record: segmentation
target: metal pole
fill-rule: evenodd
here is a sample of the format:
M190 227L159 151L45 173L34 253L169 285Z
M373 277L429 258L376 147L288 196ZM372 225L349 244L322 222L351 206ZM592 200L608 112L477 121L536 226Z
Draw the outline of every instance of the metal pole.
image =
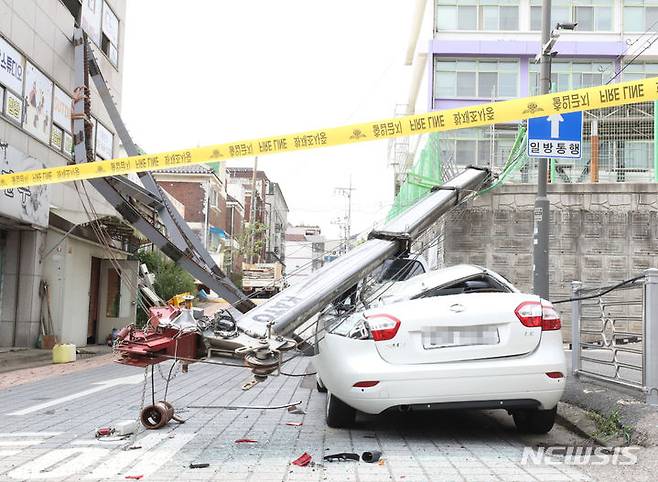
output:
M533 289L534 293L545 299L549 299L549 273L548 269L549 235L550 205L547 195L547 188L548 160L541 157L538 161L538 187L534 210L533 259ZM542 30L540 74L540 82L541 94L548 94L551 89L551 51L544 52L544 46L549 43L551 32L551 0L543 0L542 9Z
M256 214L256 177L258 162L258 158L257 155L254 159L254 164L252 176L251 194L250 217L249 221L251 231L250 236L248 261L250 265L253 261L254 250L255 244Z
M646 394L646 403L652 405L658 405L658 269L653 268L645 270L644 303L644 314L643 318L644 326L643 349L643 383Z
M658 183L658 122L658 101L654 101L654 181Z
M352 176L350 175L349 187L347 196L348 206L347 220L346 235L347 239L346 240L346 248L348 252L351 248L351 213L352 209L351 208L352 186Z
M580 334L582 307L582 303L580 300L571 302L572 316L571 325L572 335L571 339L572 351L572 365L571 363L572 374L577 376L582 367L581 366L581 339ZM579 298L582 286L582 282L578 281L574 281L571 283L572 289L572 298Z
M593 119L591 125L591 134L590 138L591 148L591 160L590 165L591 183L599 183L599 147L598 124L598 119Z

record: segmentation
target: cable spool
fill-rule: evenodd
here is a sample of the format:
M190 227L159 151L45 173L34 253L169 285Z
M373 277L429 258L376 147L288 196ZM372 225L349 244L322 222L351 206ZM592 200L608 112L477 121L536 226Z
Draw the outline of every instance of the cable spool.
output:
M179 423L183 423L185 421L175 416L174 412L174 408L168 401L159 401L154 405L150 405L143 408L140 414L140 420L142 424L146 429L153 430L161 428L167 424L172 419Z

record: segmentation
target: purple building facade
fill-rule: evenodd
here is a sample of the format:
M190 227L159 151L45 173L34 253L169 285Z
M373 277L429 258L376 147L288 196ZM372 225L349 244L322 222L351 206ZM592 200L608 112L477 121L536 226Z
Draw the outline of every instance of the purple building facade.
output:
M438 110L538 94L539 65L533 61L540 48L541 0L434 0L433 39L429 42L427 67L429 110ZM658 0L577 0L573 1L553 0L552 25L562 22L578 22L574 32L562 31L554 49L557 53L553 60L552 73L553 91L560 91L658 75L658 42L652 43L658 36ZM475 158L479 165L500 166L506 162L518 128L517 124L459 130L440 134L443 161L451 159L458 165L471 164ZM604 161L614 168L615 159L627 157L641 170L653 169L654 146L653 139L653 106L641 134L618 141L615 137L623 138L626 134L614 129L627 129L623 124L610 130L610 140L603 138L599 150ZM587 135L583 151L583 165L587 165L590 147Z

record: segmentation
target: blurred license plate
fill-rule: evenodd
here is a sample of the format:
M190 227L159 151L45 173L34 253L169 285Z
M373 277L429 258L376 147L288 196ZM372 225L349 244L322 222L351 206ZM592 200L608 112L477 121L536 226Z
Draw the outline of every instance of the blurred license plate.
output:
M423 345L424 349L432 349L446 347L466 346L475 345L494 345L499 343L499 336L497 328L494 326L482 325L484 326L456 327L433 327L424 329L422 335Z

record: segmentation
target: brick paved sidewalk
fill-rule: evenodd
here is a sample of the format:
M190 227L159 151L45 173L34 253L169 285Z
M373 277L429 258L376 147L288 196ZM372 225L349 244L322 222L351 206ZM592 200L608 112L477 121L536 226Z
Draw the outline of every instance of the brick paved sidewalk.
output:
M205 480L295 481L299 480L376 481L384 480L413 481L438 480L584 480L588 477L578 468L561 465L520 465L523 447L538 442L550 444L572 436L559 426L546 437L530 440L519 437L508 415L489 412L454 412L411 414L360 418L354 430L329 429L324 423L325 395L317 392L313 377L273 377L245 392L239 387L251 377L243 368L191 365L189 374L179 374L172 382L169 398L187 423L180 425L172 422L165 429L140 433L136 442L142 449L124 451L125 442L106 442L94 440L95 429L123 419L135 419L143 388L143 369L111 364L84 371L53 377L0 390L0 480L125 480L126 475L143 475L145 481ZM338 452L360 452L382 450L384 462L380 465L361 462L322 462L323 455ZM293 414L285 410L185 409L189 405L275 405L298 401L305 414ZM313 458L312 464L305 467L292 466L291 461L307 451ZM287 367L297 373L305 373L309 359L299 357ZM159 400L163 383L157 368L155 377ZM190 469L189 463L209 463L208 468ZM235 444L241 438L256 439L256 443ZM19 411L31 410L36 408L26 415L7 415ZM303 422L301 426L286 425L288 421ZM68 401L56 404L58 397L69 397ZM146 393L147 403L150 396L150 383Z

